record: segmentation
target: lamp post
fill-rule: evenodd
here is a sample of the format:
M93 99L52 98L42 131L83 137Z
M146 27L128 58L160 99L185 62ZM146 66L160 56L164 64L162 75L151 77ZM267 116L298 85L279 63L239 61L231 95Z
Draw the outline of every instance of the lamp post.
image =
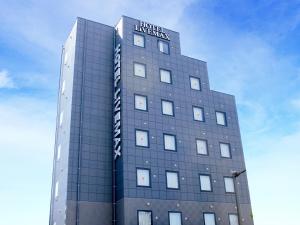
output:
M243 169L245 170L239 172L235 171L232 172L232 177L234 181L234 182L235 198L237 210L238 224L239 225L241 225L240 210L240 208L238 198L238 191L236 181L237 177L238 177L245 172L246 172L246 169Z

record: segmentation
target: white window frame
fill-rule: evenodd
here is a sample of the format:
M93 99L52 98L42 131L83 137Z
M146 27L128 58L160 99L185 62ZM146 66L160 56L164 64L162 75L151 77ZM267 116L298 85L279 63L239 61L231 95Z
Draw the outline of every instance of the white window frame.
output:
M219 125L223 126L227 126L227 122L226 113L221 111L216 111L215 113L216 119L216 123ZM221 115L220 116L222 115L223 118L221 119L224 121L220 121L220 117L217 115Z
M213 191L212 187L211 176L207 174L199 174L200 188L201 192L211 192ZM209 188L205 187L205 183L207 180L209 183ZM207 179L208 177L208 180Z
M149 131L138 129L136 129L135 132L135 145L139 147L144 147L148 148L149 146ZM137 136L139 132L145 134L146 134L146 144L138 144L139 140L138 142L138 138Z
M208 155L208 144L207 140L203 139L196 139L196 146L197 154L202 155ZM205 147L205 152L201 152L201 147L203 146L200 146L200 143L203 143Z
M136 172L137 186L142 187L150 187L151 185L151 180L150 169L142 168L136 168ZM148 183L147 181L148 184L144 184L139 181L140 176L139 178L139 176L143 174L140 173L138 172L147 172L148 180L147 178Z
M148 210L138 210L138 225L151 225L153 224L152 219L152 211ZM148 220L150 223L150 224L144 221L140 221L141 217L140 218L140 213L150 214L150 221Z
M225 191L227 193L235 193L234 181L233 177L224 177L224 181Z
M145 36L143 35L134 33L133 36L133 42L134 46L136 46L140 47L145 48ZM142 44L143 45L139 44L139 43L137 39L135 38L142 38L143 41L141 42Z
M162 113L164 115L170 116L174 116L175 112L174 114L174 103L171 101L162 99L161 101ZM169 113L166 107L169 107L167 106L171 106L171 111L173 112Z
M207 212L203 213L203 215L204 225L216 225L216 218L215 213L210 212ZM213 215L213 223L208 223L210 222L206 220L209 218L205 216L207 216L210 215L209 216Z
M147 96L138 94L134 94L134 106L136 110L147 111L148 111L148 105ZM141 108L139 105L139 101L138 103L139 98L141 100L142 98L144 102L142 103L144 104Z
M205 120L204 112L204 108L203 107L193 106L193 118L195 121L204 122ZM197 109L198 110L200 110L201 111L202 119L200 119L196 118Z
M220 142L219 144L220 152L222 158L229 158L233 157L231 155L231 147L229 143ZM224 151L228 151L228 154L227 156L227 152ZM224 154L225 152L226 154Z
M193 90L201 91L201 83L200 78L196 77L190 76L190 88ZM198 87L197 88L193 87L193 81L197 81Z
M177 151L176 135L164 133L163 136L164 146L164 150L171 151ZM174 141L174 143L170 145L174 145L172 146L167 146L167 138L172 138L172 141Z
M179 173L175 171L166 171L166 175L167 189L178 189L180 188L179 179ZM176 179L175 181L169 180L175 177L172 175L175 175L176 173ZM172 184L175 183L175 185Z
M160 40L158 40L158 48L160 52L168 55L170 54L170 47L169 42L164 41ZM164 43L167 47L167 52L164 51Z
M145 78L146 78L146 65L142 63L134 62L133 67L134 72L134 76ZM142 75L137 73L138 67L140 66L144 68L144 74Z
M164 69L160 68L162 69L159 69L160 79L161 82L165 83L172 84L172 74L170 70ZM165 77L168 76L168 78L166 79L162 79ZM163 76L164 74L165 72L165 76ZM166 75L167 74L169 75Z
M238 216L238 215L234 213L230 213L229 215L228 213L229 225L239 225Z
M182 225L182 214L181 212L169 211L168 214L169 221L169 225ZM179 221L180 219L179 224L177 220L178 218L176 218L178 215L179 217ZM175 217L173 217L172 215L176 216L175 215L177 216ZM174 220L175 219L175 222Z

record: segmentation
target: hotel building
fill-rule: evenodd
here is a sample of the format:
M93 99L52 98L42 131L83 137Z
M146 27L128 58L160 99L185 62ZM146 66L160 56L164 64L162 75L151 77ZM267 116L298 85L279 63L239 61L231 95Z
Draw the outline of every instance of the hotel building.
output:
M181 54L179 33L162 27L128 17L122 16L116 26L110 26L80 18L76 22L62 49L61 70L59 87L57 119L49 225L253 225L247 178L245 172L235 179L232 175L234 171L244 171L245 165L235 100L234 96L216 91L210 89L206 62L186 56Z

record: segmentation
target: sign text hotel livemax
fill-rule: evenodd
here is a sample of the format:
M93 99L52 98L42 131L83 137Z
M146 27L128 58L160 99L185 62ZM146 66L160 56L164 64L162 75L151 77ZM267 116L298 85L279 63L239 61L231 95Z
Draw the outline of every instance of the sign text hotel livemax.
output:
M114 58L114 88L113 111L113 144L114 158L115 160L119 157L121 156L121 89L120 85L121 77L121 47L120 43L115 47ZM158 26L141 21L140 20L139 25L135 25L135 31L148 34L149 35L158 37L166 40L170 40L169 36L168 34L164 32L163 28Z
M114 158L115 160L119 157L121 156L121 89L120 85L121 77L121 45L119 44L115 47L114 58L114 88L113 109L113 144Z
M158 37L166 40L170 40L169 35L166 33L165 33L163 28L149 23L143 22L145 21L140 21L139 24L134 26L134 30L138 32L145 33L149 35Z

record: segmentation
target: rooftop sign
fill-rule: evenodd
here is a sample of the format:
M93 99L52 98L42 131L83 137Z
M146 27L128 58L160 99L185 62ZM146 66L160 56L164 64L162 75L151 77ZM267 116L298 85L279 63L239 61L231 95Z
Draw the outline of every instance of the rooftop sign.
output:
M163 28L149 23L143 22L145 21L140 21L139 24L134 26L134 30L138 32L145 33L149 35L158 37L166 40L170 40L169 35L166 33L165 33Z

